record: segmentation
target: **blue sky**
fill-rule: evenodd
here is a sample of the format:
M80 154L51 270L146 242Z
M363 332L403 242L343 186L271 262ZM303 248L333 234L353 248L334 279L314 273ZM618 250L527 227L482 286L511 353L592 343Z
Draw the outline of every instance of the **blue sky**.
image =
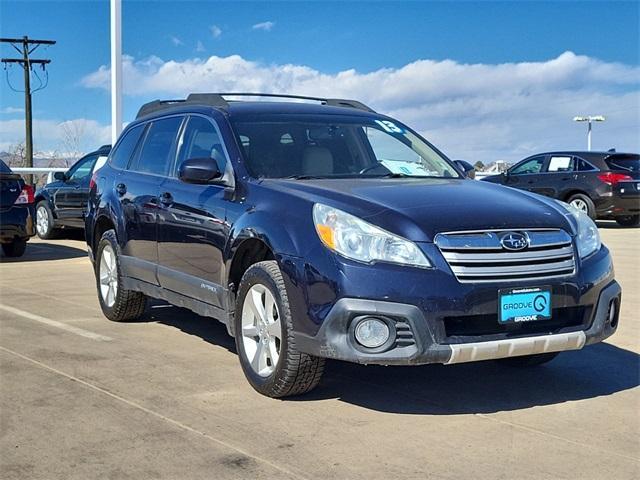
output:
M245 87L254 90L246 77L255 76L261 89L277 86L301 93L348 93L368 101L382 111L394 113L443 144L448 153L490 159L500 156L512 160L534 148L582 146L583 130L567 122L562 139L554 122L563 121L564 115L612 112L611 122L601 127L602 148L614 145L637 150L640 43L638 2L180 2L148 2L123 0L123 50L131 59L125 74L125 120L131 120L142 101L159 97L171 97L196 89ZM42 122L36 130L36 147L45 150L60 148L49 128L64 121L87 120L85 143L103 141L109 122L109 97L104 75L109 64L109 6L107 1L43 2L2 0L0 9L1 35L55 39L59 43L37 53L51 58L49 86L34 95L35 118ZM15 141L23 102L22 94L12 92L2 80L0 110L0 147ZM529 129L515 127L509 116L520 118L538 106L549 101L554 112L527 136ZM382 98L375 93L376 81L390 92L401 85L402 92ZM22 73L15 67L8 71L13 84L21 87ZM439 97L425 99L424 84L441 93ZM481 124L481 135L476 140L465 133ZM174 72L192 68L189 78L182 78ZM493 148L486 137L495 134L500 144ZM4 44L1 56L13 56L11 48ZM508 83L506 78L527 77L520 83ZM501 90L488 91L489 86L505 82ZM450 92L446 87L448 74L454 81ZM577 111L584 106L607 111ZM344 79L339 72L355 71ZM461 138L468 138L471 144L461 145ZM503 64L511 65L512 69L504 72ZM540 82L535 75L547 75ZM468 76L466 84L456 85ZM511 89L515 96L504 95Z

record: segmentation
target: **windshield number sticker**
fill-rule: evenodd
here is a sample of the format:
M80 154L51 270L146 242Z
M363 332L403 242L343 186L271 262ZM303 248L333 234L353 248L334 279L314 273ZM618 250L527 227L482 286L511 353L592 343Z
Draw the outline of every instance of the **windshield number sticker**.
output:
M390 133L403 133L403 130L394 124L393 122L385 120L375 120L375 122L379 125L386 131Z

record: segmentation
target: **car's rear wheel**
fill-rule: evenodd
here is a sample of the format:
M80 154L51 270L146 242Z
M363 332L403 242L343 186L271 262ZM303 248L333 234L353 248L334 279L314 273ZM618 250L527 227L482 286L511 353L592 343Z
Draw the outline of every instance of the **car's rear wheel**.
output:
M296 348L293 332L292 318L287 294L281 272L276 261L264 261L252 265L243 275L238 291L235 314L235 339L241 365L245 375L252 387L261 394L274 398L303 394L310 391L318 385L324 369L324 359L300 352Z
M26 249L27 239L22 239L15 238L9 243L3 243L2 247L4 254L8 257L21 257L24 253Z
M112 321L130 321L139 318L144 312L146 305L146 296L140 292L122 289L122 278L120 262L120 250L114 230L107 230L102 236L98 245L96 256L95 270L98 295L101 308L105 316Z
M569 198L567 202L575 208L582 211L587 214L591 218L596 219L595 206L593 202L590 197L584 194L574 194Z
M627 216L620 216L615 218L616 222L620 225L624 227L634 227L640 225L640 215L629 215Z
M554 352L550 353L547 353L514 357L505 358L496 360L498 363L512 367L531 367L544 364L556 358L559 354L559 352Z
M36 231L39 238L44 239L49 239L54 238L58 232L54 227L55 225L53 215L46 201L42 201L37 204L36 211Z

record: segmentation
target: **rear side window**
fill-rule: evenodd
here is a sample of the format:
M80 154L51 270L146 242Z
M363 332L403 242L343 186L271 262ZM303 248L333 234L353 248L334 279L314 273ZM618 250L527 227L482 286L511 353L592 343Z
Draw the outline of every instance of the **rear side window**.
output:
M636 172L640 171L640 155L613 155L605 159L605 161L608 166L610 170L621 171L625 171Z
M172 117L153 121L149 128L144 140L135 170L145 173L149 173L159 175L167 175L171 164L171 160L173 156L175 142L183 117Z
M581 172L586 171L593 171L597 169L583 159L578 157L576 157L576 170Z
M224 171L225 165L225 155L222 145L222 141L214 125L208 120L202 117L196 116L191 116L184 131L182 144L179 155L179 163L185 160L193 158L216 158L220 171Z
M552 156L549 161L548 172L567 172L573 170L573 160L571 156Z
M110 156L110 164L115 167L121 169L127 168L130 160L134 153L140 138L144 130L144 125L139 125L128 130L112 152Z

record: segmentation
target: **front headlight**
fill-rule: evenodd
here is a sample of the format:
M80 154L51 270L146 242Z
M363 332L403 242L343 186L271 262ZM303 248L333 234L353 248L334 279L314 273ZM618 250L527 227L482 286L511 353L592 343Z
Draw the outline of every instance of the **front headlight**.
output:
M575 220L576 228L577 232L576 237L576 242L578 251L580 258L585 258L600 249L601 245L601 241L598 229L594 221L584 212L564 202L558 201L567 211L570 216Z
M313 208L313 218L317 233L324 244L331 250L353 260L369 263L379 261L423 267L431 267L431 264L415 243L381 229L343 211L321 204L315 204Z

